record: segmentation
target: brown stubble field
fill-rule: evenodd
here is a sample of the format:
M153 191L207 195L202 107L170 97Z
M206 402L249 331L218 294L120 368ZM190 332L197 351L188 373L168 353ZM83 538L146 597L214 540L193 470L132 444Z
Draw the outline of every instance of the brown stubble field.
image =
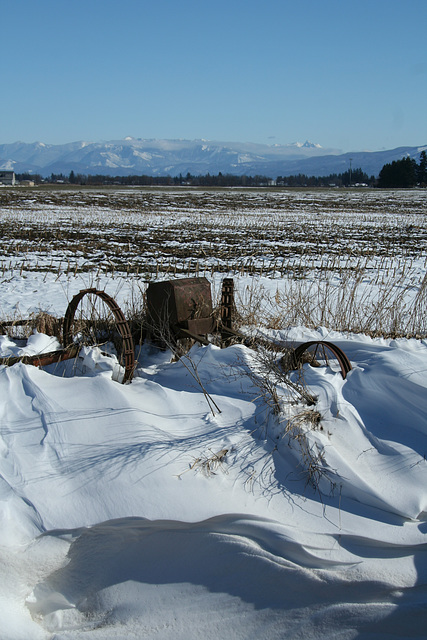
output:
M0 277L55 274L59 277L71 277L86 274L95 281L100 278L126 279L145 283L153 279L205 274L213 281L222 275L232 275L241 283L239 300L243 322L266 322L271 328L283 322L313 326L321 324L337 329L369 332L376 335L426 335L427 195L425 190L319 189L231 189L86 187L52 186L30 188L5 188L0 191L0 218L1 240Z

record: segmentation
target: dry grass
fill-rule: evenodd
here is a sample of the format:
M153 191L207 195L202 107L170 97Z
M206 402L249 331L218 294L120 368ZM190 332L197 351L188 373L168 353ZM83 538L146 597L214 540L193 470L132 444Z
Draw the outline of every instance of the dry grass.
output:
M257 421L261 426L257 429L258 436L273 444L272 454L285 445L294 451L296 459L297 474L321 496L325 489L330 493L334 490L333 473L326 463L324 448L317 440L313 440L310 435L314 431L323 431L322 417L316 406L317 399L306 386L304 378L301 371L296 382L293 374L293 366L287 352L273 350L257 349L245 371L256 391L253 400L258 404Z
M381 277L377 274L372 274L372 267L366 267L353 275L337 272L332 272L322 280L309 279L305 280L282 280L274 293L254 281L251 287L239 290L236 303L238 312L236 317L240 326L258 327L262 326L272 329L283 329L293 326L303 326L310 328L325 327L329 329L345 332L363 333L375 337L406 337L425 338L427 334L427 276L425 275L420 283L408 283L404 273L383 271Z
M16 339L26 339L36 331L46 335L55 337L60 341L62 338L62 328L63 318L58 318L46 312L32 313L28 318L24 319L18 315L13 319L0 320L0 333Z
M224 470L223 464L226 460L229 450L225 448L215 453L211 451L206 455L196 458L189 466L189 470L197 470L207 477L214 476L219 469ZM178 477L182 477L180 473Z

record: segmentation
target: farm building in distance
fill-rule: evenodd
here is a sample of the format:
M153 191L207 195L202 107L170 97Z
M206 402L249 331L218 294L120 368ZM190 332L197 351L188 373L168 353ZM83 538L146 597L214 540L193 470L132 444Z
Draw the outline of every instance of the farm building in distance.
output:
M4 170L0 169L0 184L3 185L10 185L14 186L15 184L15 175L14 171Z

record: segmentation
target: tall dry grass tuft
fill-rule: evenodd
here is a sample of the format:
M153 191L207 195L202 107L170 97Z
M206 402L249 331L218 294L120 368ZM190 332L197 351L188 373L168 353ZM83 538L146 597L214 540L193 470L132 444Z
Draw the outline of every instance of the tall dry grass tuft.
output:
M272 329L282 329L292 326L304 326L308 328L326 327L331 330L346 332L362 333L372 336L425 338L427 334L427 274L419 284L413 279L408 281L407 275L404 271L384 270L380 277L366 264L353 271L329 272L320 279L309 278L301 279L284 279L278 282L274 293L259 281L252 279L251 286L237 287L236 303L237 311L236 318L240 325L250 327L263 326Z
M27 339L36 331L43 334L54 337L61 341L62 337L62 330L63 318L58 318L46 312L42 311L38 313L32 313L28 318L24 318L17 316L13 319L0 320L0 333L6 335L20 339Z

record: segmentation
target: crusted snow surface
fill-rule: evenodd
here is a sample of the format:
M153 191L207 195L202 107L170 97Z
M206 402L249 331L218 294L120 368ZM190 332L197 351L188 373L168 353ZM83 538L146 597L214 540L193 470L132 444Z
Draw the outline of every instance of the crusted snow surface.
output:
M143 344L132 384L120 385L111 378L115 362L94 347L76 359L40 369L22 364L0 368L0 601L2 640L40 639L179 638L354 638L425 637L427 568L427 345L425 341L376 339L298 327L274 336L290 343L313 339L333 341L347 353L354 367L345 380L327 367L304 366L305 387L316 397L315 407L308 407L283 384L276 385L281 411L273 412L260 380L260 362L256 353L240 344L226 348L195 346L181 360L171 361L171 353ZM51 351L51 338L35 333L26 348L3 336L0 344L1 356L23 350ZM317 424L299 418L313 409L321 415ZM310 465L317 464L321 472L317 477ZM297 372L290 379L297 385Z

